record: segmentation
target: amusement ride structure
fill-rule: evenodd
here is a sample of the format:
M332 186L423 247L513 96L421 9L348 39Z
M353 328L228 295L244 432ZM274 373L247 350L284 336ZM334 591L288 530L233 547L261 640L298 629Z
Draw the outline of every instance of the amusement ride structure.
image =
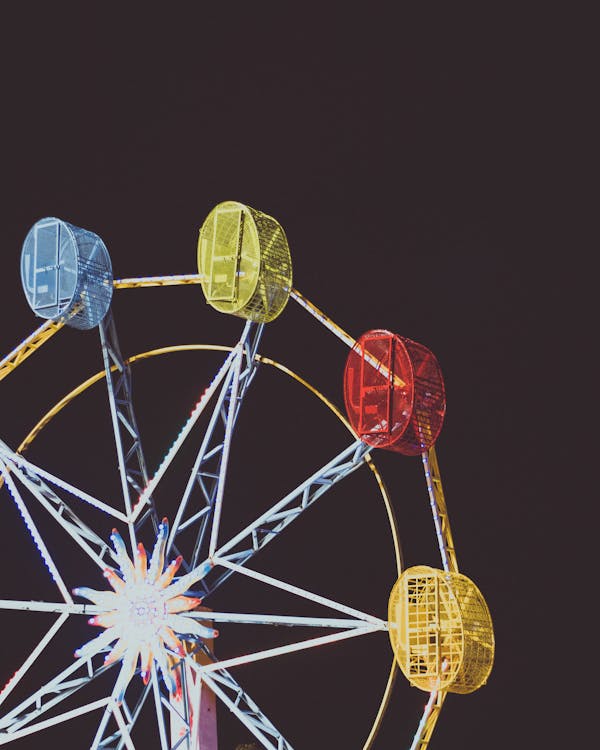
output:
M235 676L236 667L366 635L389 639L391 668L369 736L357 740L357 748L370 749L385 714L398 666L410 684L429 694L410 749L427 748L447 693L470 693L486 683L494 660L494 633L488 608L476 584L459 572L435 449L445 414L444 382L435 356L424 345L387 330L370 330L355 340L292 286L292 266L286 234L276 219L238 202L218 203L201 226L198 245L198 274L114 279L108 250L99 236L56 218L43 218L29 230L22 248L21 275L27 302L44 323L0 362L1 381L64 327L99 330L104 367L50 408L17 447L0 441L0 466L3 503L14 503L55 584L55 601L0 599L0 610L57 615L0 693L0 746L61 726L67 739L70 722L84 715L96 716L89 749L134 750L143 706L154 705L156 747L165 750L217 750L215 701L221 701L254 737L257 744L270 750L292 750L290 742L277 727L277 717L267 716ZM327 492L364 465L371 471L388 512L398 577L390 593L387 620L249 567L252 559ZM240 409L251 393L253 380L261 367L269 367L303 385L344 423L350 435L348 446L230 538L224 538L221 518L228 497L226 484L231 443ZM112 294L123 289L199 284L212 308L244 320L240 339L232 346L178 345L123 357L111 308ZM98 497L26 458L29 446L62 410L100 380L105 380L118 467L120 498ZM182 350L210 350L221 354L223 361L175 437L169 437L164 458L156 468L148 466L132 400L132 365L138 361ZM349 347L343 385L346 416L301 376L259 353L264 326L278 317L291 298ZM423 565L402 569L392 504L372 456L378 450L392 451L421 460L440 558L439 569ZM213 611L210 596L233 575L328 608L329 617ZM219 623L283 625L288 633L311 627L315 636L227 658L218 658ZM89 619L89 640L72 644L73 657L42 682L35 668L39 658L53 651L55 640L69 622L84 615ZM70 589L39 515L98 572ZM182 449L192 444L194 457L182 495L165 510L154 497ZM108 536L99 532L108 517L113 530ZM94 528L94 513L103 521Z

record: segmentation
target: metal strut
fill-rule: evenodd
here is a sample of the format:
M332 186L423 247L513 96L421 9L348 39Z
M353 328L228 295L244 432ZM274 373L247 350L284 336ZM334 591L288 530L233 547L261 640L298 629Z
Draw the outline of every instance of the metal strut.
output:
M132 709L124 696L120 706L116 706L115 701L111 699L106 707L89 750L121 750L125 747L131 747L131 732L137 721L152 685L148 684L144 686ZM117 730L109 729L109 720L114 717L117 722ZM120 710L121 721L119 721L115 712L116 708Z
M422 459L437 538L444 569L448 572L458 573L458 564L445 500L437 457L434 446L427 451L422 453Z
M328 463L319 469L295 489L217 550L213 556L242 566L261 549L280 534L289 525L333 486L364 464L372 448L358 439ZM229 568L223 571L216 566L200 579L189 572L190 583L205 597L214 591L235 572Z
M185 275L175 275L159 276L116 279L112 282L115 289L124 288L140 288L192 284L198 284L206 280L205 276L200 274L187 274Z
M38 349L50 338L64 326L66 318L61 318L57 321L49 320L45 322L5 357L0 362L0 381L13 371L26 359Z
M251 733L258 739L262 746L268 750L293 750L292 746L262 711L252 698L239 684L228 670L220 668L208 674L201 671L201 667L193 662L189 662L192 669L198 672L198 676ZM198 643L199 647L211 662L218 661L205 643Z
M100 537L84 522L77 515L72 509L42 478L30 464L20 466L15 459L20 458L13 454L5 444L0 441L0 453L12 475L18 478L33 496L96 564L102 569L106 567L112 555L112 550L105 540Z
M424 451L421 455L434 523L443 567L446 572L458 573L458 564L448 514L435 447L432 446L428 451ZM433 690L431 694L412 742L410 750L426 750L437 722L447 691L441 690Z
M0 361L0 381L13 371L26 359L30 356L57 332L63 328L66 323L82 309L82 302L80 301L73 306L71 310L56 319L48 319Z
M4 744L41 730L52 724L56 724L87 712L92 704L84 705L65 714L55 715L49 720L41 722L37 721L41 716L84 687L112 666L104 666L103 660L94 665L94 661L98 656L98 652L84 658L79 658L30 696L24 700L0 719L0 744Z
M89 750L122 750L131 746L131 733L140 716L143 707L152 688L152 682L143 687L138 697L133 701L128 701L125 696L120 707L123 719L122 725L117 721L118 726L116 730L109 729L109 721L113 716L116 720L114 713L115 703L108 702Z
M259 365L256 354L264 326L248 322L223 378L220 390L215 402L209 422L173 522L167 549L171 548L181 534L192 529L193 548L190 555L184 556L187 570L196 568L201 555L206 553L206 542L209 538L209 554L216 550L221 509L225 486L230 446L234 427L245 396ZM191 504L190 499L195 489L195 502Z
M130 517L133 502L148 484L148 475L132 401L131 375L129 365L125 363L120 350L116 329L112 312L109 312L99 326L106 380L118 462L126 513ZM149 518L152 522L154 534L158 528L158 519L152 498L148 497L146 510L135 526L139 529ZM135 532L132 522L129 527L132 546L135 547Z
M428 746L439 716L444 701L447 694L446 691L439 690L432 692L414 737L411 745L410 750L425 750Z

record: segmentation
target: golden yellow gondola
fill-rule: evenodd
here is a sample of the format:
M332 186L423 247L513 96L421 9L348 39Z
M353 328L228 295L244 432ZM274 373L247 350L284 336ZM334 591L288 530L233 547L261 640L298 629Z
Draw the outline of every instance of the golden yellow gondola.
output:
M424 566L416 566L405 570L392 589L389 602L390 639L399 667L411 684L425 691L442 690L457 693L470 693L482 686L490 674L494 656L494 638L493 627L488 607L478 587L466 576Z
M209 213L200 230L198 246L198 270L203 279L201 283L207 302L218 311L235 315L260 323L272 321L282 312L288 300L292 286L292 267L289 246L283 229L277 221L266 214L238 202L227 201L219 204Z

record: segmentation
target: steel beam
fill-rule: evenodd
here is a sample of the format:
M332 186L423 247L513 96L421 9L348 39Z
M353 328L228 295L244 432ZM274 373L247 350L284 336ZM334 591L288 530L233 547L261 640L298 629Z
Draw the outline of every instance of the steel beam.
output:
M18 478L34 497L69 535L102 570L109 564L108 557L113 555L110 546L84 523L64 500L31 469L25 466L21 467L6 460L6 465L14 476ZM12 481L8 474L4 474L7 482ZM67 601L72 600L69 594Z
M183 532L191 528L194 541L191 554L186 556L188 570L197 566L201 555L214 553L217 545L219 525L226 480L230 446L234 427L245 396L256 372L258 362L255 356L264 326L248 322L236 347L216 401L205 433L173 522L167 549L169 549ZM194 490L196 495L193 504L189 501ZM208 551L205 546L208 540Z
M422 453L422 460L437 539L444 570L451 572L458 573L458 565L448 514L435 447L431 447L430 451Z
M217 550L215 556L242 566L261 549L280 534L283 530L336 484L366 463L366 459L372 448L358 439L313 474L287 495ZM201 579L195 579L192 571L189 575L189 586L197 586L201 595L206 596L215 590L232 574L232 570L219 570L215 568Z
M113 316L110 310L99 327L110 410L125 510L130 520L134 500L140 495L148 483L148 475L132 401L131 375L129 367L122 357ZM154 533L158 528L158 519L151 496L146 499L150 510L145 517L152 520ZM128 528L132 550L136 547L135 526L129 519Z
M210 674L202 674L201 678L224 704L267 750L293 750L292 746L262 711L249 695L237 682L227 670L222 669Z

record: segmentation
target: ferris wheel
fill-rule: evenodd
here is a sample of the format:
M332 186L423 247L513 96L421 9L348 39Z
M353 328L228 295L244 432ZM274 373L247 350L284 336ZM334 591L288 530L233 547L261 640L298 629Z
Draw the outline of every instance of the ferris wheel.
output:
M356 740L356 748L370 749L384 718L398 667L410 684L429 694L410 749L427 748L447 693L470 693L485 683L493 665L494 638L490 612L476 584L459 572L435 449L445 413L444 381L434 354L421 344L389 330L371 330L355 339L293 287L291 257L285 231L273 217L240 203L227 200L210 211L199 232L197 274L114 279L108 250L98 235L53 217L40 220L27 233L21 253L21 279L28 304L44 323L0 361L0 381L66 326L80 330L99 329L103 367L59 400L14 447L0 440L0 463L3 503L13 503L52 581L54 600L0 598L0 618L12 611L34 619L40 612L54 616L0 693L0 746L61 730L66 741L72 721L89 718L89 749L218 750L215 704L220 703L267 750L300 750L238 679L238 667L328 647L353 639L383 639L391 645L389 673L382 675L381 700L367 735ZM342 487L361 469L372 474L373 490L383 504L395 566L386 619L260 569L261 551L268 545L285 545L286 530L312 507L315 513L332 488ZM251 401L255 376L267 368L304 389L347 429L347 441L292 489L275 498L231 534L222 520L228 506L232 441L245 403ZM200 285L210 307L241 319L240 339L228 345L179 344L123 356L111 307L114 294L135 288ZM108 497L26 457L28 448L66 408L72 408L104 380L120 491ZM132 400L132 368L137 363L193 351L221 358L208 384L176 431L164 438L164 458L150 467ZM277 318L291 299L348 347L343 386L345 415L315 387L290 369L260 353L264 327ZM423 462L424 496L430 506L441 568L420 565L403 570L393 505L373 457L377 450L393 451ZM310 603L328 614L249 613L214 607L212 602L230 578ZM219 629L229 626L279 626L290 634L284 644L220 656ZM184 455L190 458L181 492L165 509L160 491ZM80 632L87 617L86 639L71 644L73 656L45 671L38 666L60 652L54 645ZM68 546L86 563L63 570L56 544ZM152 745L141 731L150 711L153 718Z

